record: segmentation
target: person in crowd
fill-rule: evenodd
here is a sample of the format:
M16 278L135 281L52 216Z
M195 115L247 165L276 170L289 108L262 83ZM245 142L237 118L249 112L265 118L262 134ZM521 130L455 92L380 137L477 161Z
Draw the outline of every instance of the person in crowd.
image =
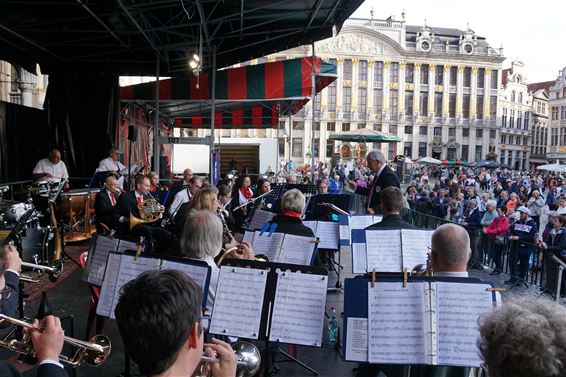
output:
M328 192L328 185L325 179L318 179L316 183L316 186L317 194L327 194Z
M548 207L550 211L555 211L557 208L557 191L556 187L553 186L549 188L546 198L546 202L545 203Z
M116 148L113 147L108 150L108 156L100 161L98 166L95 172L108 172L108 173L116 176L117 180L117 184L120 189L124 188L123 187L124 179L124 174L127 174L127 169L125 165L118 161L119 154Z
M403 195L401 189L394 187L387 187L381 193L381 198L380 207L383 217L381 221L366 228L367 230L376 229L419 229L414 226L403 219L400 215L400 213L404 206Z
M487 228L491 223L497 216L496 205L496 201L490 199L486 206L486 210L481 219L480 224L483 229ZM486 233L482 231L480 248L480 252L482 259L484 255L491 255L491 249L493 245L490 241L490 237Z
M380 192L386 188L392 186L400 188L399 178L392 169L387 166L386 160L382 152L378 150L374 150L369 152L366 158L368 168L375 176L368 188L358 187L355 182L351 181L348 182L350 189L355 190L355 193L367 196L365 210L370 214L378 213L379 211Z
M479 324L480 330L480 337L478 341L478 346L481 356L484 361L482 365L487 371L489 377L557 377L566 375L566 337L563 332L566 327L566 308L556 303L546 299L537 299L525 296L516 296L507 300L499 307L480 318Z
M566 194L562 195L560 195L557 200L557 208L556 210L557 214L562 215L566 215Z
M251 203L254 194L251 188L251 180L249 176L243 174L238 176L233 189L231 205L232 209L232 214L235 220L235 229L237 233L244 234L244 224L251 210L251 206L245 204Z
M455 223L459 223L463 215L463 209L464 207L463 202L464 194L460 192L456 192L455 195L449 203L449 217L451 221Z
M184 273L176 270L156 270L143 273L123 287L115 312L117 323L126 351L139 367L141 374L148 376L192 376L199 364L203 352L210 356L216 355L220 362L209 364L213 377L232 377L236 375L237 359L230 345L214 338L211 344L204 345L204 332L201 320L202 291L200 287Z
M329 186L329 192L332 194L341 194L342 192L340 178L340 176L335 174L334 179L330 179Z
M537 227L533 220L529 218L529 209L524 206L520 206L517 210L520 214L520 219L516 221L511 229L511 235L508 240L513 241L509 263L511 277L504 283L513 286L518 285L522 283L526 284L526 280L529 266L529 259L535 245L536 239ZM517 272L517 264L519 264L518 274Z
M532 195L528 201L526 205L530 212L530 217L535 223L538 229L540 223L540 217L545 204L544 197L543 199L538 190L533 190Z
M480 212L478 207L477 200L471 199L468 205L469 210L467 214L463 219L464 220L463 225L466 226L470 237L470 241L472 253L472 262L470 266L473 268L481 268L483 261L483 254L479 248L481 237L481 220L482 216Z
M509 194L509 199L506 204L507 209L508 213L511 211L515 211L519 202L519 198L516 192L511 192L510 196Z
M537 245L543 250L544 254L545 285L541 289L546 290L556 295L557 289L558 265L550 256L554 255L566 262L566 215L558 215L557 212L553 211L548 214L548 222L547 229L543 232L542 241ZM563 275L561 283L561 296L566 295L566 276Z
M509 220L506 215L507 210L505 206L502 205L497 208L497 215L487 227L483 228L483 232L489 236L489 244L493 246L490 249L490 256L495 265L495 269L491 273L491 275L497 275L501 273L503 268L502 263L502 255L507 243L506 242L507 233L509 229Z
M509 199L509 196L507 191L506 190L502 190L499 194L498 197L497 195L495 196L499 198L497 200L497 207L503 205L507 206L506 205Z
M422 228L428 228L430 216L432 215L432 204L430 199L429 192L425 190L422 190L420 196L417 201L415 209L417 213L416 223L417 227Z
M431 202L432 208L432 216L442 219L446 219L448 208L448 199L446 196L446 191L443 189L439 189L437 197Z
M118 217L116 209L116 205L121 194L121 191L118 187L118 181L114 175L111 174L106 177L103 190L102 188L97 194L96 193L94 207L96 216L95 218L95 222L97 233L101 234L109 232L112 230L117 230L119 225Z
M200 190L203 185L203 179L197 176L192 176L186 188L178 192L175 196L170 206L168 211L170 216L175 216L181 207L181 205L190 201L196 193Z
M411 186L407 188L406 199L410 209L414 211L416 210L417 194L417 190L415 186Z

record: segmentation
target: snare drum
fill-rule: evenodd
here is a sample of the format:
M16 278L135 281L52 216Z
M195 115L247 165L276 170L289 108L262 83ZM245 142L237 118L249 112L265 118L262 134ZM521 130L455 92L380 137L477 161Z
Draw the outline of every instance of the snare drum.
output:
M54 254L55 244L53 231L48 227L43 228L39 227L26 229L21 239L22 247L22 261L35 264L52 260Z
M47 181L36 181L31 184L30 192L35 192L40 195L46 195L50 192L51 182Z
M24 214L28 211L34 208L33 204L27 203L18 203L12 205L5 211L3 216L3 220L9 223L17 223Z

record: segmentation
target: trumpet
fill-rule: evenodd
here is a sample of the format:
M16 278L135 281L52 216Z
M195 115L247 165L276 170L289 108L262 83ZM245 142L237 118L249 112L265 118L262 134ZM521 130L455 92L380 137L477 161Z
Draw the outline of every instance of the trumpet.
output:
M103 364L109 357L111 350L111 344L110 340L107 336L98 334L92 337L88 342L66 336L64 337L64 341L70 345L78 348L74 355L70 356L64 355L59 356L60 363L74 367L78 367L84 362L91 366L98 366ZM14 339L10 340L0 340L0 347L8 349L17 353L35 357L35 350L32 343L28 340L23 339L21 340ZM42 332L43 329L35 327L31 324L25 321L17 319L0 314L0 323L8 323L25 328L35 332Z
M241 341L231 345L237 358L237 362L236 377L250 377L255 375L259 370L261 363L261 355L257 347L252 343L245 341ZM201 370L207 363L216 363L221 362L219 358L211 357L203 353L200 359L201 363Z
M242 250L241 245L237 245L239 246L232 247L228 249L222 249L222 253L216 264L219 268L220 267L224 259L236 253L237 254L242 254ZM259 254L254 256L254 260L260 261L263 262L269 262L269 260L267 256L262 254Z
M42 265L29 263L27 262L21 262L21 267L31 269L38 272L37 278L27 275L21 275L20 280L31 283L39 283L40 281L39 279L41 272L47 273L50 281L55 282L63 271L63 264L61 260L54 260L51 266Z

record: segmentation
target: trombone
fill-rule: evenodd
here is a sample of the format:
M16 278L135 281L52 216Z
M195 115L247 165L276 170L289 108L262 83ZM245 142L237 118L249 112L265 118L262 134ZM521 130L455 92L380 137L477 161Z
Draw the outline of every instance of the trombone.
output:
M59 362L74 367L78 367L84 362L91 366L98 366L103 364L109 357L111 350L111 344L110 340L107 336L99 334L92 337L88 342L66 336L64 338L65 342L73 346L78 348L73 356L59 355ZM8 349L17 353L35 357L35 350L31 341L23 339L21 340L13 339L11 340L0 340L0 347ZM35 327L28 322L10 317L0 313L0 324L5 322L37 332L42 332L43 329Z
M259 370L261 363L261 355L257 347L252 343L245 341L241 341L231 345L237 358L237 362L236 377L250 377L255 375ZM221 360L215 357L211 357L203 353L200 359L201 363L201 370L207 363L217 363Z
M63 271L63 264L61 260L54 260L51 266L48 266L23 262L21 264L22 268L26 268L34 270L38 272L37 278L27 275L22 275L20 278L21 281L32 283L40 283L39 277L42 271L43 272L47 273L50 281L55 282Z

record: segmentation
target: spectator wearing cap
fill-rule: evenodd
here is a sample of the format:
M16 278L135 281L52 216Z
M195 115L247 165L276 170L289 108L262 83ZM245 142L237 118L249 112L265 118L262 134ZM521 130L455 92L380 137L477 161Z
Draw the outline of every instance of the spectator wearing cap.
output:
M524 206L520 206L517 210L520 215L520 219L516 221L511 229L511 235L508 240L512 241L511 250L511 254L509 260L509 264L511 277L504 283L512 286L516 286L522 283L526 284L526 280L529 266L529 259L535 245L536 240L537 228L535 223L529 216L530 210ZM517 265L519 266L517 274Z

